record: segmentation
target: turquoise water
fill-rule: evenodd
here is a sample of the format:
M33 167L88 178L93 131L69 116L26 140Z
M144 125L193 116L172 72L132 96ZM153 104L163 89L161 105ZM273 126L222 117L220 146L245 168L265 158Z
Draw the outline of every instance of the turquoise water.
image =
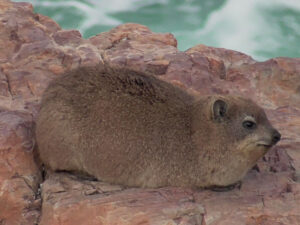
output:
M250 55L258 60L265 60L270 58L282 56L291 57L300 57L300 0L29 0L35 7L35 11L53 18L57 22L65 29L78 29L86 38L110 29L120 24L130 22L143 24L149 27L152 31L159 32L169 32L173 33L178 41L178 49L185 50L200 43L206 45L231 49L243 52Z

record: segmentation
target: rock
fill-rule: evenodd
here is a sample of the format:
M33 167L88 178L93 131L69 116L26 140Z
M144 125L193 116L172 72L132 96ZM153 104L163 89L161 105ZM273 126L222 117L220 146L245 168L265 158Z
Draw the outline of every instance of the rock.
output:
M164 47L167 46L177 47L177 41L171 33L163 34L159 34L151 32L151 30L145 26L137 24L126 24L117 27L113 29L108 32L104 32L97 35L89 39L92 44L98 46L98 50L109 49L116 46L115 45L121 42L126 40L140 43L141 44L149 45L153 44L156 45L160 45Z
M63 174L52 175L43 183L43 205L41 225L62 224L70 225L74 224L124 224L128 225L135 224L151 224L155 225L166 224L178 224L193 225L197 224L202 225L204 210L199 204L195 203L190 191L172 188L152 190L132 189L122 190L122 188L117 186L110 186L104 183L92 181L79 180L75 177Z
M234 225L275 224L281 225L300 224L300 153L299 149L300 139L300 58L277 58L262 62L257 62L245 54L230 50L198 45L182 53L176 48L177 42L173 35L153 33L149 28L136 24L125 24L86 40L82 38L79 32L74 30L69 31L63 30L51 18L33 13L33 7L27 3L16 3L6 0L1 0L0 5L0 175L0 224L41 224L45 225L56 224L179 224L183 225L194 224L219 225L228 224ZM175 84L191 93L204 94L236 94L251 98L263 107L274 125L282 134L282 141L262 159L256 165L243 180L241 187L227 192L215 192L207 190L190 190L168 187L154 190L146 189L127 189L63 173L47 175L44 181L42 168L37 159L34 148L34 123L42 93L50 82L64 72L82 66L95 65L99 63L114 64L154 73L159 78Z
M228 68L238 66L245 64L251 64L256 62L249 56L245 54L236 51L224 49L225 48L215 48L203 45L200 44L187 50L186 53L187 53L193 57L198 56L206 57L210 60L221 62Z
M23 110L32 112L33 108L25 108L37 104L44 90L52 79L67 70L75 68L84 65L94 65L102 62L101 54L96 47L89 43L89 41L82 39L79 31L64 31L53 21L49 18L38 14L33 13L33 8L31 4L27 3L15 3L5 0L0 5L1 14L0 37L0 72L0 85L4 87L0 93L0 106L12 110Z
M0 110L0 194L0 224L26 224L31 225L37 223L40 215L41 204L41 200L37 193L38 193L39 184L41 181L41 173L37 165L35 164L33 154L34 140L32 127L33 123L32 116L27 113L23 113L19 112Z
M158 75L165 74L171 59L171 55L179 53L176 47L177 45L176 39L170 34L153 34L147 27L137 24L126 24L117 27L108 32L105 32L89 39L92 44L96 46L101 51L104 62L110 64L115 64L124 66L128 66L137 70L152 72Z

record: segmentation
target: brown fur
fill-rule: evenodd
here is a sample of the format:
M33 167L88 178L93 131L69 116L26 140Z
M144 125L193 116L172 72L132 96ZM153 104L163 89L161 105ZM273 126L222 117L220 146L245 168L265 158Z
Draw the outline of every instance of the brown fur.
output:
M40 157L46 166L55 171L60 170L89 174L102 181L130 186L146 187L179 186L197 187L224 186L232 184L240 180L262 155L270 148L272 136L275 131L269 123L263 110L251 101L239 97L227 96L205 96L197 99L178 88L151 75L126 69L115 69L99 66L92 68L83 68L67 73L50 84L43 97L37 123L36 134ZM245 129L242 125L246 116L252 116L257 122L257 129L250 131ZM225 114L219 115L223 102L226 107Z

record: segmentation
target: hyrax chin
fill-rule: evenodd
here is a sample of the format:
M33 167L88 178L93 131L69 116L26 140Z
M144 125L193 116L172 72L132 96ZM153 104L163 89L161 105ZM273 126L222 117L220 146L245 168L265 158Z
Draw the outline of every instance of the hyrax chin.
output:
M262 108L248 99L231 96L205 96L198 98L193 97L182 90L151 75L124 69L115 69L100 66L92 68L83 68L67 73L50 84L44 94L41 105L41 109L37 120L36 135L40 157L44 164L49 168L55 171L71 171L91 175L102 181L129 186L146 187L178 186L197 187L227 186L238 182L255 163L261 157L274 145L280 140L280 134L270 124Z

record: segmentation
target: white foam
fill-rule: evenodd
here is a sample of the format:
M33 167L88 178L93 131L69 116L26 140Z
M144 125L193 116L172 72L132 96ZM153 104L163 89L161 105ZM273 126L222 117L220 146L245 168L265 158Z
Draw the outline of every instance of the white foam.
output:
M284 25L269 21L270 19L278 21L279 15L274 19L271 14L274 10L278 12L283 9L295 10L300 12L300 0L227 0L223 6L211 13L205 22L205 25L197 30L192 30L188 27L179 27L175 30L169 30L166 27L164 30L172 32L177 36L179 44L182 48L190 47L198 43L202 43L213 46L237 50L250 55L257 59L262 60L267 59L260 54L263 50L265 57L279 51L284 44L287 49L289 43L295 43L298 34L300 36L300 26L293 14L286 14L280 18ZM120 12L125 12L129 14L138 10L142 7L155 4L163 4L167 9L172 0L87 0L83 1L75 0L56 1L46 0L26 0L31 2L36 6L51 7L55 8L62 7L74 7L81 12L84 17L79 23L76 29L78 29L83 33L95 25L100 25L113 27L126 22L111 15ZM185 0L177 3L177 9L186 15L185 19L188 24L196 25L200 23L197 17L194 19L193 14L201 11L201 5L190 5L197 0ZM282 33L282 26L287 26L294 31L286 35ZM62 21L64 15L57 15L53 19L57 21ZM162 20L161 26L164 25Z
M168 0L154 0L150 1L150 0L146 1L132 0L100 0L102 1L94 0L88 0L93 6L88 9L89 10L81 8L85 13L86 17L86 18L79 28L83 32L90 27L99 24L113 26L119 25L119 24L123 23L123 21L118 20L110 16L109 14L124 11L134 11L138 9L140 7L147 6L145 5L156 3L167 4Z
M70 1L43 1L34 0L30 1L36 6L53 7L74 7L78 10L82 12L85 17L83 21L81 21L77 28L83 33L88 29L95 25L116 26L122 24L123 22L109 15L109 14L124 11L134 11L141 7L156 3L163 4L168 4L168 0L149 0L145 1L135 0L100 0L102 1L94 0L86 0L86 3L74 0ZM58 20L62 18L60 18L52 18Z
M266 19L264 12L266 8L271 9L275 7L283 7L295 9L300 9L300 2L291 0L274 0L270 1L252 0L228 0L222 8L212 13L209 17L205 25L204 29L199 29L196 34L201 39L211 39L210 42L212 46L222 47L240 51L248 54L259 60L266 59L260 56L258 52L261 50L265 50L272 49L272 51L276 51L281 45L279 36L281 35L276 26ZM294 21L291 26L294 26L294 29L299 29L299 25Z
M50 7L74 7L78 10L81 11L85 18L78 26L77 29L78 29L82 32L83 32L90 27L94 25L101 24L110 26L114 26L118 25L122 22L118 20L107 15L107 10L104 9L110 9L111 4L107 4L108 7L101 7L101 4L99 7L95 7L93 3L92 4L88 4L83 2L75 1L77 0L71 1L38 1L36 0L32 2L32 3L37 6ZM61 18L52 18L58 20ZM117 1L115 0L111 0L110 2Z
M295 10L300 11L300 1L298 0L273 0L271 1L260 1L260 4L265 6L272 7L282 7L289 8Z
M85 10L85 14L88 15L79 28L83 32L89 28L95 25L99 24L112 26L116 26L121 24L125 22L125 21L118 20L109 15L111 14L124 11L129 13L134 12L140 8L143 7L154 4L161 4L166 5L172 0L142 0L144 1L138 0L100 0L102 1L94 0L88 0L91 4L95 5L93 9L89 11ZM110 23L107 23L108 19ZM130 21L133 22L135 21Z

